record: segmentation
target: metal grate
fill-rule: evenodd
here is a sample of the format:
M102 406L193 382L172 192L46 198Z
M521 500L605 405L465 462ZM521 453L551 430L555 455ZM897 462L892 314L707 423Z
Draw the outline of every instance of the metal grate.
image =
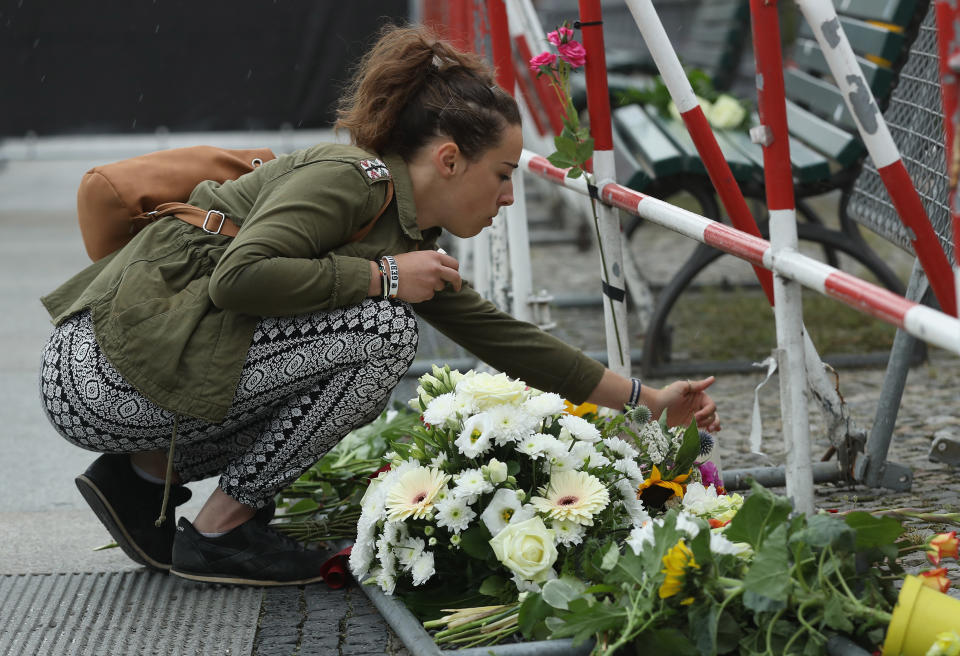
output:
M195 585L171 576L141 570L128 572L0 576L0 655L94 656L174 654L242 656L251 652L263 591L250 588L225 588Z
M933 227L948 258L953 262L950 214L948 206L948 181L946 173L941 90L939 80L935 10L932 4L921 26L884 116ZM873 162L868 158L854 186L848 207L851 218L908 252L915 254L906 228L899 218Z

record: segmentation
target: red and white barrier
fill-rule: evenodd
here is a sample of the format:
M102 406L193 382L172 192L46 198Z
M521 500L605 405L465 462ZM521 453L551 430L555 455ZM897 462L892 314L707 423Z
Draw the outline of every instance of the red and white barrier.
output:
M936 19L938 46L940 80L942 93L945 139L945 157L949 179L949 194L948 203L952 219L954 261L954 280L958 306L960 309L960 199L957 194L958 177L960 177L960 134L957 129L960 122L960 109L957 104L960 97L960 33L955 29L960 20L960 7L956 6L955 0L936 0Z
M614 183L607 183L599 191L603 201L635 215L791 279L810 289L840 301L862 312L898 327L931 344L960 354L960 320L910 300L797 252L782 252L775 258L770 242ZM584 194L589 194L584 180L565 178L565 170L552 166L543 156L524 150L520 166L533 174Z
M832 75L843 96L866 147L901 219L913 234L911 242L940 306L950 315L957 316L957 298L952 271L914 186L864 77L851 46L839 24L835 8L829 0L797 0L797 4L809 24L824 55Z

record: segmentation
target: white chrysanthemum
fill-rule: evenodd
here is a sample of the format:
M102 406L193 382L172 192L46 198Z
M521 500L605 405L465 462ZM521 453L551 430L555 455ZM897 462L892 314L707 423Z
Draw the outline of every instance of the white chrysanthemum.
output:
M549 435L544 435L544 451L548 458L554 458L565 457L569 455L569 449L568 445L559 439Z
M687 485L687 490L683 499L683 506L684 510L705 519L716 519L722 521L730 521L742 505L743 499L741 495L737 494L730 495L718 494L714 486L704 487L700 482L692 482Z
M487 416L484 412L468 418L465 422L459 437L454 442L461 454L469 458L474 458L492 448L491 435L487 425Z
M568 520L587 525L593 525L593 516L605 508L609 502L609 494L602 482L595 477L585 472L568 472L564 471L552 475L548 485L538 490L542 496L533 496L530 501L538 511L555 520Z
M543 393L538 395L534 396L523 403L523 408L530 414L539 418L543 418L562 413L564 406L564 400L560 395L553 393Z
M447 455L445 451L440 451L429 463L430 467L441 469L448 461Z
M579 441L574 443L570 449L570 456L578 463L576 468L581 470L584 466L589 467L599 467L610 463L609 459L597 450L593 444L588 442Z
M358 541L352 548L349 558L349 567L354 576L361 579L368 573L374 557L374 544L372 540L362 542Z
M391 595L394 593L396 584L396 573L380 569L376 574L375 580L377 584L383 591L387 595Z
M500 446L520 440L533 433L539 419L521 408L513 405L503 405L490 408L487 412L487 425L495 443Z
M583 418L572 415L564 415L558 420L560 425L567 429L574 438L588 442L595 442L600 441L601 435L598 429L591 423Z
M639 456L639 452L635 448L625 441L616 437L610 437L603 440L604 445L612 452L626 459L635 460Z
M634 552L637 556L647 546L655 546L654 527L655 524L659 524L659 520L654 520L646 523L639 527L634 528L625 542Z
M474 501L481 494L493 491L494 487L484 476L481 469L477 468L469 469L463 471L454 478L455 487L452 490L452 496L456 498L468 498L472 497Z
M535 460L543 456L553 437L542 433L535 433L524 438L516 443L516 450Z
M548 463L549 467L548 472L551 474L562 472L575 472L581 470L586 462L578 459L568 452L561 455L548 457Z
M668 452L670 445L669 439L664 435L658 422L647 422L640 430L638 436L639 443L646 452L653 464L657 465L661 464Z
M458 393L454 392L454 408L460 417L467 417L477 413L477 408L472 398Z
M434 555L430 552L422 552L417 557L412 564L411 571L414 586L418 586L427 582L435 573Z
M700 530L701 526L693 515L681 511L677 516L676 521L676 526L677 530L687 533L691 538L696 537Z
M650 516L641 500L636 497L636 492L637 488L628 481L621 479L616 482L615 487L622 497L621 501L627 514L630 516L632 525L635 527L641 526L650 520Z
M422 538L416 537L407 537L394 547L395 552L399 563L405 570L409 570L418 557L422 554L426 546L425 542Z
M636 490L644 482L645 477L639 465L634 460L623 459L614 461L613 466L615 470L625 475Z
M586 532L586 526L577 522L568 520L556 520L552 522L551 527L555 533L556 544L562 545L567 547L581 544L583 538Z
M476 512L467 504L467 499L451 497L437 504L435 519L437 526L446 528L450 531L457 534L469 527L470 522L476 517Z
M435 469L424 467L416 467L402 474L390 487L386 497L386 504L387 515L390 520L422 519L428 515L433 507L434 497L451 477Z
M423 422L432 426L441 426L449 423L454 424L458 419L456 399L454 393L448 392L432 399L423 412Z
M502 488L497 491L480 516L492 536L496 536L505 527L521 515L522 504L515 490Z

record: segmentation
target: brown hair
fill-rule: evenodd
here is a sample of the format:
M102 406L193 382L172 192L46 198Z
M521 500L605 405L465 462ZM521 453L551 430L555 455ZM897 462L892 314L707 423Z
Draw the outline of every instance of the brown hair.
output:
M476 54L459 51L424 26L408 27L387 26L381 30L378 41L359 63L353 79L339 103L337 129L347 129L354 144L379 154L396 153L408 161L431 137L444 135L452 139L468 159L476 159L498 142L505 126L521 124L520 114L515 100L496 85L490 67Z

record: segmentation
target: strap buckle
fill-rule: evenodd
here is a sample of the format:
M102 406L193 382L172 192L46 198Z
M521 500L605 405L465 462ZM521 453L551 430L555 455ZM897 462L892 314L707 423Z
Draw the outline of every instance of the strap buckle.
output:
M202 230L210 234L221 234L221 230L226 220L226 217L224 213L216 210L208 210L206 214L202 225L201 226ZM215 230L212 230L207 227L208 222L213 214L220 215L220 221Z

